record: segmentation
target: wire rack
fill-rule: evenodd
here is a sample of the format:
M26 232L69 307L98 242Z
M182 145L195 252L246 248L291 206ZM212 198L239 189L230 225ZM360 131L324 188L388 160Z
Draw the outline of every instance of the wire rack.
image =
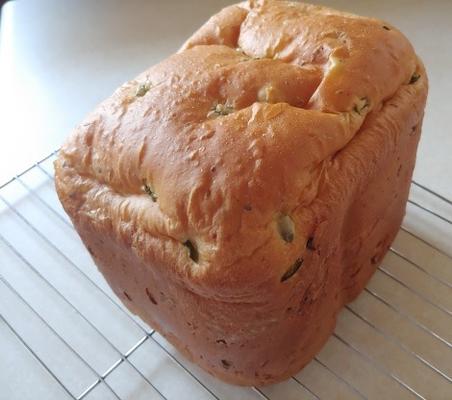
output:
M335 331L323 349L307 367L287 381L273 386L247 388L228 385L213 378L186 360L161 336L128 312L114 295L97 270L60 205L53 186L53 163L56 151L0 187L0 351L0 399L197 399L283 399L452 399L452 261L450 248L452 241L452 202L413 181L405 222L390 251L362 294L340 313ZM417 233L423 229L436 233L436 237Z

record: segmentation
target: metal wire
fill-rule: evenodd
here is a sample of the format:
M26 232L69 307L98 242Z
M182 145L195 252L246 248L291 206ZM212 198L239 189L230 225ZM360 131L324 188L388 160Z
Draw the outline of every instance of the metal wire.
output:
M340 381L343 383L356 394L361 398L365 400L366 398L363 393L362 393L350 383L325 364L316 356L315 358L314 356L314 361L316 362L333 375Z
M444 256L450 260L452 260L452 257L448 254L434 245L435 244L430 243L421 237L415 234L414 233L403 226L402 227L401 225L400 230L406 233L412 237L435 250L437 252Z
M97 290L122 313L145 335L124 354L52 284L6 239L0 234L0 240L26 265L90 326L119 356L118 360L111 365L104 373L100 374L95 371L87 361L83 359L67 341L57 333L53 327L24 299L6 279L0 276L0 281L33 312L56 337L98 378L76 397L39 357L17 332L11 324L0 314L0 319L48 373L63 389L72 399L82 400L102 382L116 398L120 399L119 395L110 386L105 379L124 362L128 363L137 374L160 396L166 398L157 388L128 358L150 338L177 365L184 371L213 398L219 399L216 393L212 390L200 379L188 369L157 340L153 336L153 331L149 332L140 325L118 302L107 293L64 253L10 203L0 194L0 199L7 205L8 209L43 241L58 254L91 285ZM412 350L395 337L383 331L369 320L357 312L350 306L346 306L347 310L357 318L404 352L414 357L440 377L452 384L452 378L426 359ZM0 186L0 190L15 181L19 183L42 206L60 221L72 229L72 225L56 210L23 181L22 177L35 168L45 175L49 179L53 179L52 175L48 173L42 164L52 158L58 151L55 151L29 168ZM395 381L403 388L421 400L426 398L408 385L397 375L391 372L383 365L342 337L335 332L333 336L384 375ZM447 340L436 333L412 316L404 312L372 290L366 288L365 291L387 307L450 348L452 344ZM452 316L452 312L440 304L437 304L402 281L384 267L380 265L379 270L388 277L437 309L445 313L448 317ZM451 289L452 284L440 278L433 275L423 267L415 263L398 250L391 247L392 253L404 260L437 282ZM314 361L335 377L361 398L366 399L365 395L315 356ZM450 220L422 205L410 199L412 205L447 223L452 224ZM452 201L413 181L414 185L452 206ZM402 228L407 234L433 248L449 259L452 259L449 255L443 252L405 228ZM296 377L292 377L295 381L313 396L319 400L319 396ZM252 388L262 398L269 399L259 388Z
M252 387L252 390L258 394L261 398L268 400L270 400L260 389L256 387Z
M25 306L45 325L47 329L51 331L53 335L57 337L71 352L77 358L88 368L91 372L99 377L100 381L103 381L109 390L116 398L120 400L120 398L118 395L111 387L108 383L104 381L103 377L97 374L97 373L85 359L60 335L21 295L0 275L0 281L17 297L18 297ZM4 242L9 248L10 246L9 244L0 233L0 240Z
M320 400L320 398L304 384L297 378L294 376L291 378L300 385L316 399Z
M18 178L24 175L30 171L34 168L37 167L43 163L57 154L59 150L56 150L51 153L34 164L17 175L16 175L2 184L0 186L0 190L2 189L14 181Z
M392 336L387 334L366 318L359 314L355 311L348 305L344 307L355 316L373 329L383 336L388 340L407 353L412 355L420 361L426 366L432 370L447 381L452 383L452 378L447 375L426 360L421 356L407 347L406 345Z
M160 391L128 360L129 356L133 354L150 336L145 336L140 340L122 356L120 360L117 361L113 364L100 376L77 397L77 400L80 400L84 398L96 387L110 375L123 361L127 361L140 375L163 399L166 399Z
M452 224L452 221L445 217L435 212L429 208L422 205L412 200L408 200L408 204L409 203L423 210L449 224Z
M452 289L452 283L447 282L447 281L437 277L437 276L433 275L425 269L419 265L403 255L402 253L392 247L390 247L390 251L400 258L407 262L417 269L419 270L430 278L441 284L446 286Z
M412 183L414 185L418 187L432 195L452 206L452 201L434 191L419 183L413 180Z
M435 303L420 293L416 290L412 288L399 279L393 274L388 271L384 266L379 266L378 270L398 283L412 293L419 297L432 306L440 311L444 312L445 313L450 316L452 316L452 312L448 310L442 306Z
M349 348L359 355L359 356L370 364L384 375L394 380L403 388L407 390L413 394L420 399L427 400L404 382L396 375L387 370L387 368L379 363L375 362L372 357L364 353L357 348L346 340L340 336L335 332L331 335L333 336Z
M430 335L434 337L439 340L447 346L452 349L452 343L443 338L424 325L408 314L404 312L399 308L393 305L387 301L382 297L370 289L368 288L364 288L364 291L368 292L372 296L400 315L404 317L408 320L414 325L420 328Z
M41 359L33 350L23 339L7 320L0 313L0 319L9 329L19 341L34 358L36 360L37 360L42 367L60 386L71 398L76 399L72 394L62 382Z

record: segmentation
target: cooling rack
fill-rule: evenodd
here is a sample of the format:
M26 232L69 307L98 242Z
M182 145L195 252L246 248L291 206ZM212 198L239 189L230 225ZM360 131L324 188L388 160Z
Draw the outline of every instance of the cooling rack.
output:
M161 336L128 312L114 295L96 268L61 207L54 190L52 166L56 151L0 187L0 360L0 399L78 399L197 399L223 399L227 400L268 399L286 400L299 399L452 399L452 202L413 181L404 223L388 254L361 295L340 313L335 332L322 350L308 366L285 382L272 386L247 388L231 386L213 378L186 360Z

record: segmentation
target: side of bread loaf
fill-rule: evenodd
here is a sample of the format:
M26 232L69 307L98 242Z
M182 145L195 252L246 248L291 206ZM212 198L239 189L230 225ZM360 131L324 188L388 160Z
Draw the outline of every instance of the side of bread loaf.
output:
M56 163L56 187L63 205L103 275L127 307L162 334L186 356L217 377L236 384L261 385L279 381L298 371L316 354L334 329L337 312L361 291L383 257L401 224L408 195L427 93L427 74L406 38L393 27L378 20L354 16L323 7L280 1L258 1L229 6L210 19L177 53L122 86L77 128L62 148Z

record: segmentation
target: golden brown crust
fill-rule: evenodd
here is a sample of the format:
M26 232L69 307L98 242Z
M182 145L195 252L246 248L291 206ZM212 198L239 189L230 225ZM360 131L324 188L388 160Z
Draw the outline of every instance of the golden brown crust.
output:
M384 22L299 3L260 1L226 7L190 38L180 51L121 87L79 126L63 147L56 165L56 186L62 203L107 280L130 309L159 330L180 349L214 375L238 384L265 384L284 379L307 363L329 336L341 306L358 294L380 261L399 226L403 216L427 92L427 77L408 40L398 31Z

